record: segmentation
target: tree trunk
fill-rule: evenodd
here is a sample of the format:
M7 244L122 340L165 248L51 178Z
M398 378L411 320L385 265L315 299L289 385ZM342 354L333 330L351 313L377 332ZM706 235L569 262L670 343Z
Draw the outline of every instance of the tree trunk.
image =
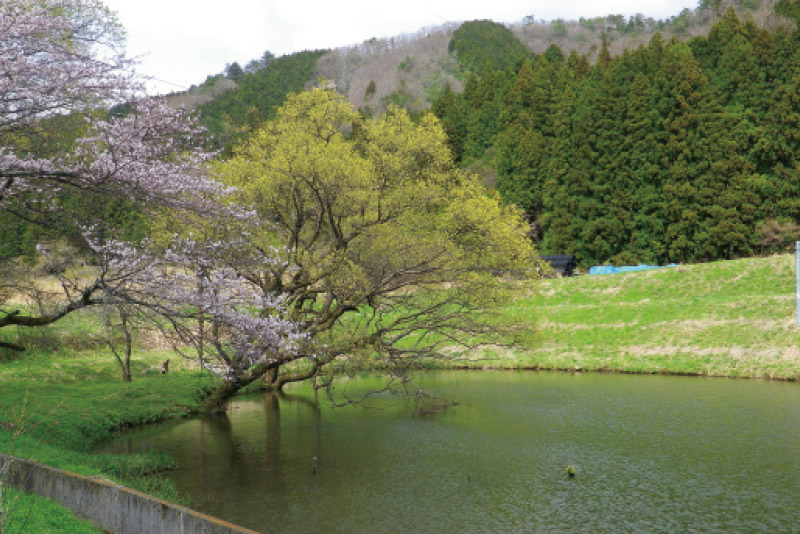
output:
M270 370L279 366L279 363L260 363L241 375L232 379L227 379L210 394L198 407L198 412L204 414L211 414L224 412L228 403L240 390L261 377Z
M274 390L276 385L278 378L279 367L276 366L267 371L264 376L264 380L265 386L268 391Z
M317 372L319 368L317 364L308 369L294 373L285 373L277 376L272 386L278 391L282 391L283 387L288 383L306 380L312 378Z
M198 409L199 413L206 414L212 414L224 412L229 401L244 385L232 380L225 380L222 384L212 391L210 395L199 405Z
M131 360L133 339L130 326L127 320L127 316L123 314L123 319L122 323L125 337L125 350L123 368L123 382L132 382L131 367Z

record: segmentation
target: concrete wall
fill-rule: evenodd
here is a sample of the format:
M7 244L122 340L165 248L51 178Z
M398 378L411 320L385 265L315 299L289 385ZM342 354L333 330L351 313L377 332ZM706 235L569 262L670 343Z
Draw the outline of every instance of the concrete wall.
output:
M255 532L127 488L105 479L80 475L0 454L0 468L8 466L7 484L58 502L73 512L76 516L90 521L97 526L114 534L260 534Z

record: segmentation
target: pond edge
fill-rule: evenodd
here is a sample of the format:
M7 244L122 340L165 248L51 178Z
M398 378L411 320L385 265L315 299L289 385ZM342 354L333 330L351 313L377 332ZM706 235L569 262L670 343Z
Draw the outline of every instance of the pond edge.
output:
M80 518L88 520L98 527L113 534L191 534L195 533L214 534L256 534L260 533L125 487L112 481L99 477L90 477L66 471L0 453L0 473L7 472L4 483L28 493L33 493L59 503Z

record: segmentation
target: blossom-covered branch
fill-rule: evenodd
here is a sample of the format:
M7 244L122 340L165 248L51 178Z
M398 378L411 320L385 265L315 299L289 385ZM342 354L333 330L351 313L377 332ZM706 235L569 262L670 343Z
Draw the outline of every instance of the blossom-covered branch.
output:
M238 248L238 243L227 241L209 241L201 243L190 239L174 239L169 248L157 254L117 241L98 242L87 236L103 263L105 302L135 304L172 321L176 332L186 340L197 344L200 336L214 349L217 362L210 367L228 380L237 381L253 366L262 363L277 365L296 358L306 337L298 325L285 318L282 299L274 293L267 292L243 276L237 266L251 268L256 262L266 266L275 262L271 256L254 256L250 247ZM185 320L195 321L199 317L213 326L206 330L197 329L194 324L186 327Z
M115 240L101 213L89 210L77 217L63 209L71 197L93 195L102 204L110 199L124 199L131 210L146 213L167 208L170 214L183 213L241 221L253 214L224 200L232 190L209 177L207 163L215 154L205 150L205 132L194 119L168 105L163 98L144 98L132 71L133 63L124 56L124 33L112 14L97 0L0 0L0 210L26 221L38 222L80 241L79 246L95 255L88 262L97 267L73 276L63 265L53 272L60 282L61 293L43 295L34 283L15 276L12 293L29 295L28 307L0 300L0 327L47 325L77 310L96 305L122 303L168 318L180 332L193 333L186 320L193 318L207 321L214 327L197 335L208 337L226 375L235 376L256 363L283 357L302 337L295 326L281 317L280 302L242 277L230 263L222 263L221 244L175 241L172 248L158 252ZM77 138L42 153L19 141L38 128L47 130L54 118L70 116L87 121ZM226 261L236 257L227 241ZM248 261L270 261L246 255ZM110 106L124 104L110 114ZM59 264L70 263L66 257L58 259ZM85 231L86 224L99 230Z
M90 135L77 140L74 150L46 159L22 157L0 146L0 208L15 201L18 209L33 205L39 207L71 188L90 191L107 196L120 197L151 206L162 205L203 212L223 210L219 200L231 190L208 177L205 164L214 154L203 150L204 130L182 111L169 107L163 98L142 99L131 105L131 111L124 116L103 120L91 119ZM229 207L232 214L243 211Z
M133 79L132 62L124 53L124 32L111 12L97 0L0 0L0 113L0 138L21 125L44 118L51 114L90 109L110 102L126 100L140 88Z

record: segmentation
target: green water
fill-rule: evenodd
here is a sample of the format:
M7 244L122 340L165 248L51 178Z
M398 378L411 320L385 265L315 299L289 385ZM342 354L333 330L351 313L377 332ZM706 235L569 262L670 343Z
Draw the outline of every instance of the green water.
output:
M170 474L180 489L191 495L195 509L267 533L574 533L709 533L800 532L800 384L646 376L548 374L516 372L446 372L422 375L418 381L437 394L459 401L457 406L434 416L415 418L401 401L386 396L375 401L382 409L316 407L307 388L289 389L287 397L251 396L237 401L226 416L173 422L128 433L110 446L114 451L159 448L177 459L181 467ZM374 378L363 378L346 386L353 392L377 383ZM573 464L578 476L569 481L564 469ZM320 459L316 474L312 470L312 457Z

